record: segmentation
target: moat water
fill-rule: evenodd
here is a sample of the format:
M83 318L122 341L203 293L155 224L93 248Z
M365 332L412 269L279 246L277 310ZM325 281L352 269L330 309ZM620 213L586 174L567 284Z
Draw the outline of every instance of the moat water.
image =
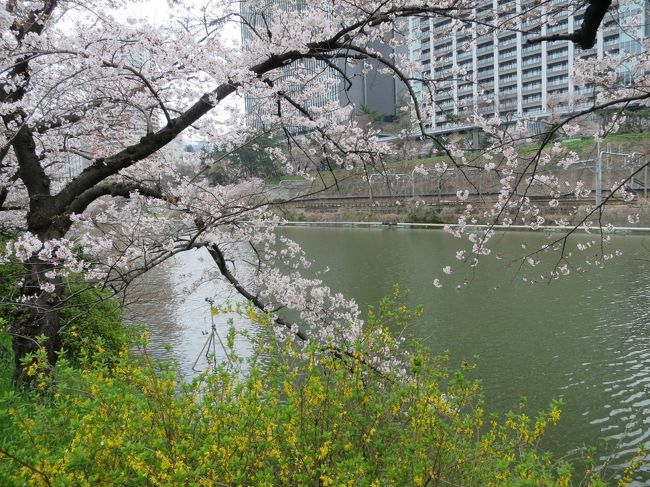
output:
M547 407L553 397L564 400L562 420L546 437L542 446L561 456L577 457L582 446L596 447L598 462L607 465L613 479L640 446L650 447L650 237L639 235L616 236L613 247L624 253L603 267L546 284L526 284L519 263L509 264L532 234L512 232L499 239L496 250L505 257L501 260L487 259L474 274L467 269L456 269L440 290L431 285L434 278L443 276L441 267L458 263L454 258L459 242L441 231L376 228L344 228L300 227L282 229L282 233L300 243L317 269L330 268L322 277L329 286L355 299L363 307L376 303L397 284L408 291L407 302L412 305L424 304L425 315L412 325L410 332L435 353L449 351L453 362L477 361L476 375L484 385L487 410L503 412L516 407L524 395L530 412ZM172 264L146 275L146 289L157 289L150 294L134 293L138 300L130 306L129 319L151 323L153 351L160 357L173 357L188 375L210 328L210 313L205 298L222 301L240 299L225 283L201 280L202 271L212 264L206 254L193 252L179 255ZM650 485L650 458L637 476L636 485ZM188 295L184 287L190 276L201 284ZM217 327L224 335L228 326L225 318L217 317ZM236 345L245 355L248 344L242 341ZM471 284L457 289L468 278Z

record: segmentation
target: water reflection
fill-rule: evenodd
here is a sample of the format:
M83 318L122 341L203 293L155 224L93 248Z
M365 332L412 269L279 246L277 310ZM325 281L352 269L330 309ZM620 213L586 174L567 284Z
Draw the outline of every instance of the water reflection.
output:
M208 337L213 321L221 338L225 340L232 322L237 329L249 330L250 324L235 314L211 314L208 299L218 304L246 302L227 283L217 277L207 251L201 250L194 250L177 255L165 265L153 269L136 281L129 291L129 304L126 314L127 320L132 323L144 323L150 332L150 350L159 359L176 361L186 378L196 374L192 367ZM245 357L250 353L250 343L239 336L235 340L235 345L238 355ZM197 365L198 370L205 369L208 364L205 357L201 357ZM217 359L225 360L225 353L217 346Z

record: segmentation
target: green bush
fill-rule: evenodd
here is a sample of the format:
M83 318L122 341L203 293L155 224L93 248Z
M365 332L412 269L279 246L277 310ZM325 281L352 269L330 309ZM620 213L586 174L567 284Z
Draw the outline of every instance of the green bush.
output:
M61 331L63 348L70 359L76 362L83 349L93 348L93 344L99 344L115 354L126 346L130 338L129 329L123 322L122 312L118 301L114 299L109 291L100 289L85 281L81 276L73 275L68 278L66 284L65 301L60 313L60 319L63 326Z
M537 450L536 443L547 427L560 419L558 403L531 419L522 409L499 419L484 412L479 383L466 377L467 365L459 370L449 369L449 357L431 357L417 349L384 367L372 357L395 357L399 347L386 326L407 323L414 315L393 296L369 312L367 331L346 351L274 339L268 317L249 309L241 311L261 326L254 356L245 362L229 349L230 364L206 372L187 385L180 382L173 366L155 363L146 352L146 336L139 354L131 356L125 349L113 358L104 350L82 354L78 370L62 359L53 372L48 374L43 352L36 355L28 368L41 392L7 393L0 400L0 483L4 485L129 485L200 485L303 486L311 485L388 486L458 485L467 486L561 486L571 484L571 466ZM227 340L231 348L235 337L232 331ZM593 478L588 485L605 485Z
M0 391L8 390L12 385L12 377L14 369L14 358L12 346L12 341L10 336L6 331L6 322L4 318L0 317Z
M7 322L15 319L16 308L13 304L20 294L20 288L18 284L24 273L23 266L19 263L13 261L8 263L0 264L0 320L3 319ZM6 236L0 235L0 252L4 251L6 242L8 239Z
M116 353L124 347L129 339L129 329L124 325L120 307L109 291L96 288L93 284L88 282L79 274L72 274L64 279L63 303L60 312L62 343L68 357L74 361L84 347L100 342L108 349ZM4 321L4 327L15 320L23 319L17 312L16 306L13 304L20 295L20 288L18 284L24 275L24 267L17 262L0 265L0 322ZM6 240L0 236L0 249L4 248Z
M444 221L440 214L440 210L432 207L419 207L411 210L407 215L405 219L405 223L415 223L438 224L444 223Z

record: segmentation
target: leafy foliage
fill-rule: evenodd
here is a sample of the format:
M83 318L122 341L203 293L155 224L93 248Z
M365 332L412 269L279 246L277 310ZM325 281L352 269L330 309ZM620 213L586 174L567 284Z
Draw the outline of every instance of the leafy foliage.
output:
M416 223L437 224L444 223L444 221L440 214L440 210L430 207L420 208L413 208L407 215L405 219L405 223Z
M208 171L208 176L213 184L227 184L255 177L263 179L277 177L282 174L281 168L275 163L267 150L281 145L276 138L269 136L258 136L246 142L236 149L228 153L217 150L210 152L207 157L215 161Z
M109 291L99 289L89 284L80 276L72 276L67 281L65 305L61 308L60 318L64 324L61 332L63 348L71 360L76 361L82 354L82 350L98 344L114 352L120 351L129 342L129 329L123 323L122 312L118 301L112 297Z
M72 274L66 277L62 303L60 310L62 345L69 359L75 362L83 349L94 344L100 344L115 353L122 349L130 339L130 330L123 323L122 313L118 301L112 297L109 291L96 288L93 284L88 282L80 275ZM24 273L24 266L18 262L0 265L0 322L3 326L18 318L16 308L12 303L20 293L20 282ZM11 343L7 335L8 345L2 355L11 354Z
M369 312L367 332L346 361L318 348L273 339L268 318L251 309L241 310L264 327L255 357L245 362L230 349L228 354L235 367L221 365L203 374L188 384L182 384L173 365L155 363L147 352L146 334L137 355L123 350L115 357L99 346L82 355L79 370L60 359L51 375L42 372L48 367L44 352L35 355L27 369L43 392L8 393L3 396L0 423L0 477L4 485L325 485L394 486L444 484L471 486L516 486L570 485L571 466L537 450L535 445L548 426L560 420L559 403L531 418L522 410L510 413L502 420L484 413L479 383L466 376L468 365L454 371L447 356L431 357L419 350L410 354L404 370L376 373L364 357L379 348L393 351L400 344L389 335L387 325L405 325L417 314L399 303L399 292ZM227 343L232 347L235 334L232 330ZM596 478L589 485L602 485Z

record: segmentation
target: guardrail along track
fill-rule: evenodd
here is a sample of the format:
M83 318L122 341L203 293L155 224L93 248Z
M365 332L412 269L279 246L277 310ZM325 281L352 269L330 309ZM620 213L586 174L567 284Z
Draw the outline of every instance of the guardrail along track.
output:
M293 199L285 202L295 207L304 209L370 207L401 207L411 200L423 201L430 206L451 207L463 206L468 203L479 204L492 204L499 193L493 193L480 195L470 195L466 201L459 201L455 193L437 193L419 195L415 197L400 195L383 195L370 197L366 196L348 196L305 198ZM595 197L591 197L576 199L574 194L560 196L558 200L561 206L582 206L595 204ZM529 201L544 204L549 200L549 195L528 195ZM615 205L626 204L621 198L613 198L606 203ZM603 191L603 199L610 193ZM636 197L632 204L636 203L638 199Z

